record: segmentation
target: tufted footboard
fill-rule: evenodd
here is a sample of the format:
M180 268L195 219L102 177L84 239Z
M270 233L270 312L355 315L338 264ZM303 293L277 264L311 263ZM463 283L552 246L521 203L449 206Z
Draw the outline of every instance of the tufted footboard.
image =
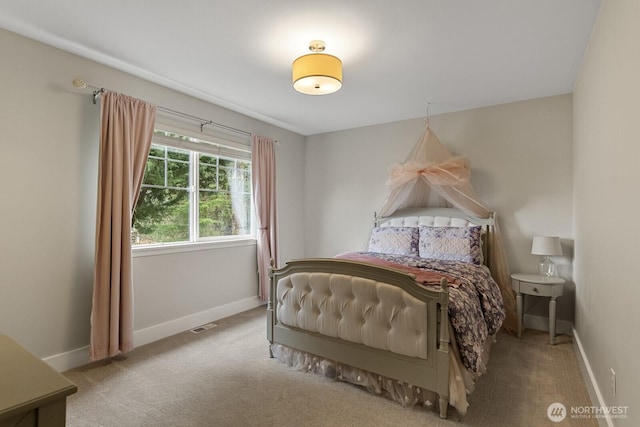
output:
M276 343L439 393L440 417L446 417L449 394L449 330L447 285L444 279L440 290L431 290L417 284L411 275L397 270L351 261L336 259L308 259L289 262L284 268L271 270L271 290L268 308L267 336L272 345Z

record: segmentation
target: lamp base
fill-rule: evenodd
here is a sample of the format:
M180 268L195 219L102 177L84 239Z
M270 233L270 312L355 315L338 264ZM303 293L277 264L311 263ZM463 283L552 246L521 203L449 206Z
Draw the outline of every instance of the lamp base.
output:
M556 267L555 265L548 256L543 256L539 264L539 273L541 276L548 277L554 277L556 272Z

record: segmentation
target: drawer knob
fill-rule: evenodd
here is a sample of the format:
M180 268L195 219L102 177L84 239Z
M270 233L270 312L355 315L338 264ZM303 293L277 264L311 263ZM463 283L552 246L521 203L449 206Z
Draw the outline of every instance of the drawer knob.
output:
M539 293L539 292L538 288L534 287L533 290L534 292Z

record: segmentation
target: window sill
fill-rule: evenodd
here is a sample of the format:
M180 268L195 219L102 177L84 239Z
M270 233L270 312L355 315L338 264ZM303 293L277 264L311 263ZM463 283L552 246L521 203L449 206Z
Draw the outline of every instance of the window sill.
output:
M173 244L150 246L132 247L132 257L134 258L138 257L162 255L176 253L181 253L208 250L213 250L236 247L251 246L255 246L257 243L255 238L242 238L238 239L235 239L212 241L205 242Z

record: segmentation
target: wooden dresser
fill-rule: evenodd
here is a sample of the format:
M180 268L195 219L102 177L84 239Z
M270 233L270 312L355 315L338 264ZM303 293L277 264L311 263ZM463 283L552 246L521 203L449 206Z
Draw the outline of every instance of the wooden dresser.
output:
M66 397L76 392L78 387L44 362L30 353L9 337L5 335L0 335L0 427L53 426L64 426L66 421Z

